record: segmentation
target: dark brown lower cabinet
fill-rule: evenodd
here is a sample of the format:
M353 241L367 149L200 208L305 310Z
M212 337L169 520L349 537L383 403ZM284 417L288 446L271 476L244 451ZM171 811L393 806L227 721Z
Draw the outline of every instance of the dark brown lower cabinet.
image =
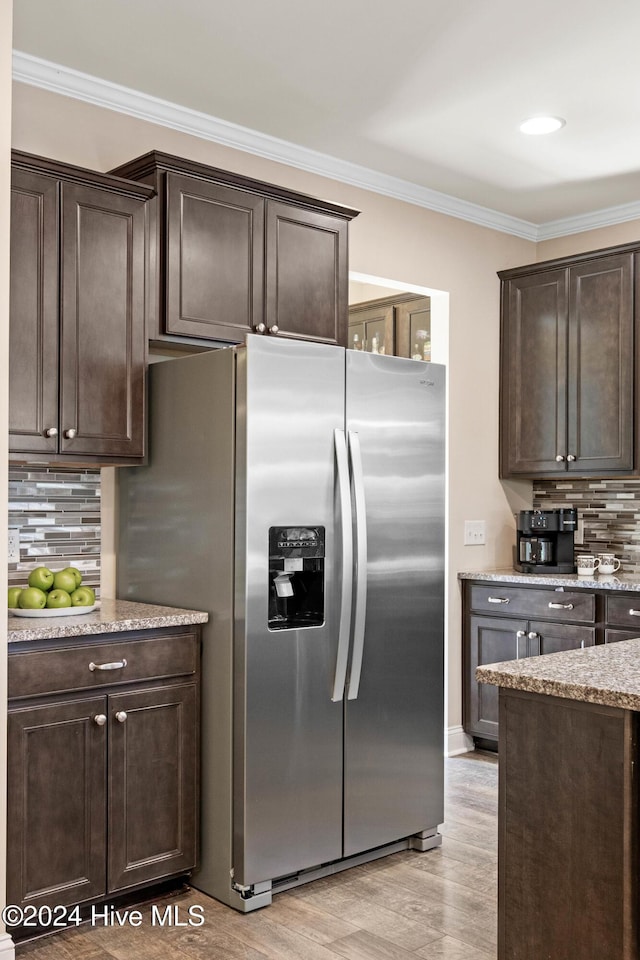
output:
M106 808L106 731L94 721L106 712L106 697L97 697L19 709L10 712L8 719L8 779L7 902L23 906L68 905L97 897L105 892Z
M9 657L7 902L25 907L85 904L190 871L196 865L198 809L199 635L192 630L172 637L163 631L158 647L150 646L153 634L109 644L109 648L66 641L59 650L38 651L38 641L32 641L33 653L22 651ZM55 694L34 696L28 658L37 666L48 665ZM57 664L68 670L68 687L78 687L83 667L87 684L98 690L64 690ZM110 659L102 674L94 666L104 661L106 651ZM157 650L165 656L164 663L149 661ZM169 678L172 668L191 675ZM148 669L149 679L141 679L139 665ZM175 655L169 641L175 641ZM12 672L13 656L18 658Z
M605 640L601 622L604 615L604 597L593 590L577 589L573 583L565 589L557 587L557 579L550 578L550 582L528 586L521 581L513 582L463 580L463 729L478 741L481 746L495 749L498 739L499 724L498 689L492 685L478 684L475 677L477 666L589 647ZM630 606L626 598L624 610Z
M500 748L498 906L498 960L635 960L639 957L637 896L638 888L638 714L632 711L500 688Z
M481 665L506 661L587 647L595 645L595 629L590 626L575 624L479 616L471 614L468 619L465 647L465 706L464 727L467 732L475 736L497 741L499 724L498 691L493 685L479 684L475 681L475 669Z

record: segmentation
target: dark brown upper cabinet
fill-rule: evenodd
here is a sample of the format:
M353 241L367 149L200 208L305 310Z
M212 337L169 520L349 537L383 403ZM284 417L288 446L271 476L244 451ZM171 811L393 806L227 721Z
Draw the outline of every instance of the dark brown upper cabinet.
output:
M115 464L139 462L145 452L145 365L146 361L145 276L146 202L154 192L147 187L14 151L12 158L12 189L9 382L10 458L14 462Z
M357 211L201 164L154 151L111 171L119 176L153 185L158 197L152 204L154 221L151 233L150 275L156 278L151 294L152 302L149 336L152 342L206 348L219 343L242 343L247 333L255 332L346 345L348 305L348 224Z
M502 478L568 475L604 477L637 473L639 446L634 384L638 344L635 314L638 245L628 245L501 272L502 290L501 330L500 471Z

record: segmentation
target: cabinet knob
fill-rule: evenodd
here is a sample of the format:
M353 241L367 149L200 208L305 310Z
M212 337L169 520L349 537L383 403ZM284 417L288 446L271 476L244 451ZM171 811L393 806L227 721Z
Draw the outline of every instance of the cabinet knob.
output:
M575 455L569 454L566 459L567 459L568 462L573 462L577 459Z
M64 431L64 437L68 439L73 439L75 438L77 434L77 430L75 428L71 428Z
M107 719L106 715L102 714L99 714L94 717L94 722L99 726L103 726L107 723Z
M275 335L279 332L279 328L277 324L273 324L273 325L269 327L269 333Z
M49 427L51 428L47 428L44 432L46 437L55 438L58 434L58 429L55 427Z
M532 639L537 639L539 636L536 632L532 631L528 633L528 638L534 640Z
M559 454L555 457L556 462L563 462L564 460L564 456Z
M261 322L254 326L255 333L256 332L262 334L266 332L266 327L265 323Z
M118 722L123 723L125 722L127 718L127 714L125 710L120 710L115 713L115 718Z

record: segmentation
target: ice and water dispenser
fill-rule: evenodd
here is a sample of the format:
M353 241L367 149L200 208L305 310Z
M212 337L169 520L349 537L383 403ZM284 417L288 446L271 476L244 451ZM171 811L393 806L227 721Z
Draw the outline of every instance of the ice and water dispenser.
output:
M269 528L269 602L268 625L271 630L288 629L322 625L324 621L325 528L321 526L279 526Z

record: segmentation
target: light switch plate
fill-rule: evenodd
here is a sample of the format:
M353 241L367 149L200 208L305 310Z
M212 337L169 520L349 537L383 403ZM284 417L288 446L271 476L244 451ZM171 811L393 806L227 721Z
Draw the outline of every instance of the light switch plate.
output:
M7 563L19 563L20 557L19 530L16 528L9 528L8 533L8 552Z
M486 543L486 532L484 520L466 520L464 523L464 545L482 545Z

